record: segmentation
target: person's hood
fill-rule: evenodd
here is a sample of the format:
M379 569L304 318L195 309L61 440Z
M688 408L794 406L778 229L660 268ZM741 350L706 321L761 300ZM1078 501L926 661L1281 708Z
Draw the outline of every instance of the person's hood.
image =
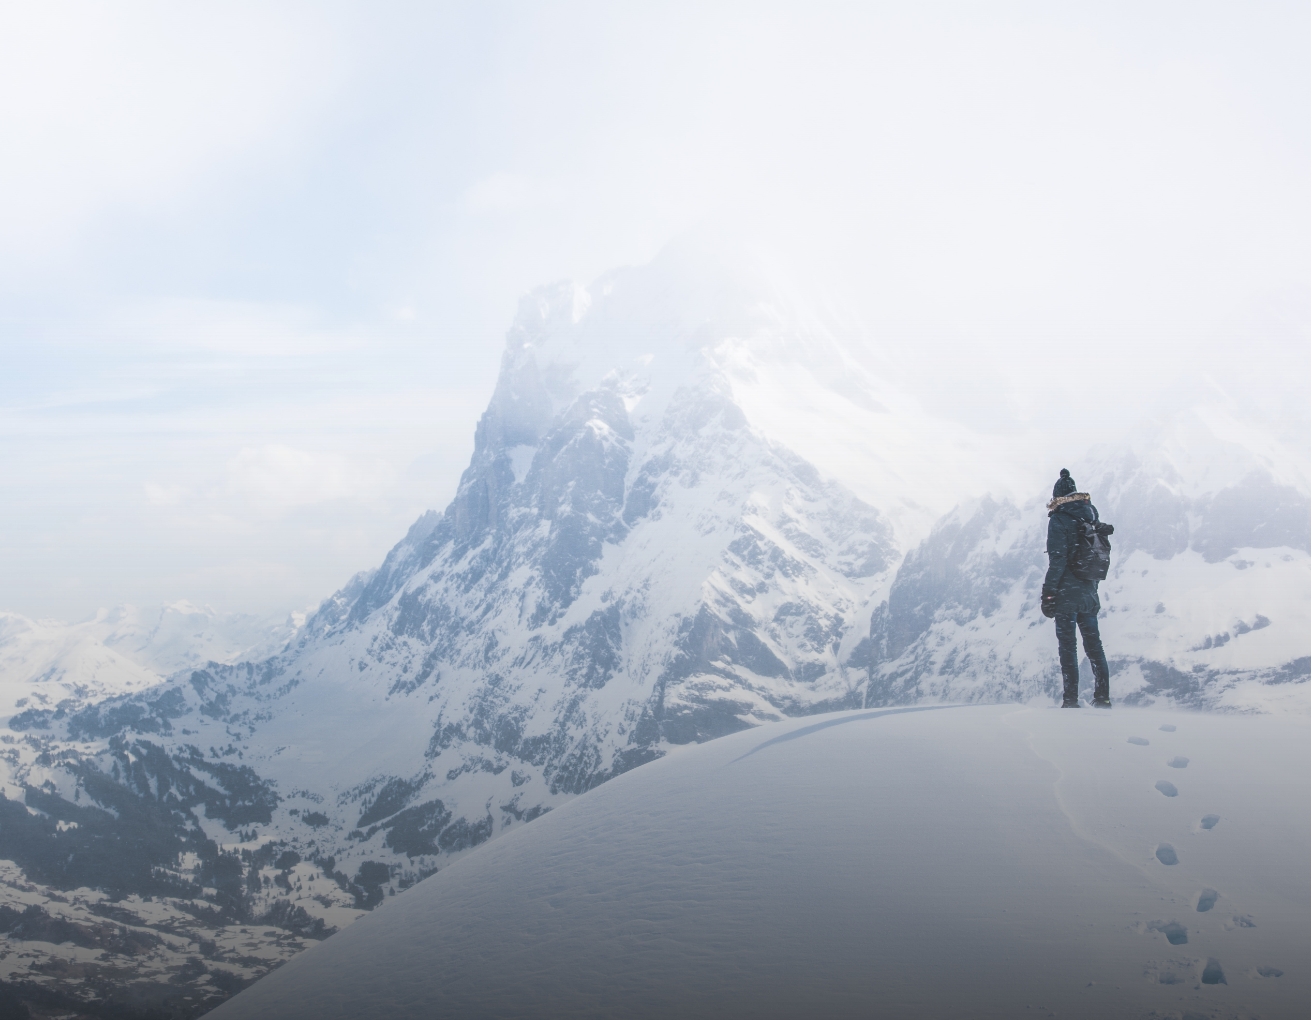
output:
M1082 501L1086 503L1090 501L1090 493L1075 492L1070 494L1053 498L1047 505L1049 512L1054 512L1061 507Z
M1074 494L1082 497L1078 499L1069 498L1065 503L1054 499L1053 503L1061 503L1049 512L1050 518L1058 514L1068 516L1077 520L1088 521L1096 521L1098 517L1097 513L1089 499L1088 494Z

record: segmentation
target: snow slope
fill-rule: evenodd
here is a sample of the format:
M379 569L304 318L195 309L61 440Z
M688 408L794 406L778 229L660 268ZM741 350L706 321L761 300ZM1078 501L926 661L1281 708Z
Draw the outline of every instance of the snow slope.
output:
M1015 1017L1029 1011L1065 1017L1220 1015L1306 1017L1309 1005L1307 728L1303 720L1136 709L1070 712L1033 706L925 707L835 714L739 733L644 766L475 852L270 975L213 1012L215 1020L455 1016L506 1017Z

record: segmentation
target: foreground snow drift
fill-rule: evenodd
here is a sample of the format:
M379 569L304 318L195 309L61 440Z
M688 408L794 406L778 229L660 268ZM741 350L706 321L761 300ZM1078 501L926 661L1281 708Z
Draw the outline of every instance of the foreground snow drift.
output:
M254 985L210 1015L227 1018L580 1017L1017 1016L1028 1008L1063 1017L1224 1015L1306 1016L1309 1008L1307 719L1221 716L1143 709L1073 712L1020 706L924 707L842 713L770 725L696 746L641 767L480 848Z

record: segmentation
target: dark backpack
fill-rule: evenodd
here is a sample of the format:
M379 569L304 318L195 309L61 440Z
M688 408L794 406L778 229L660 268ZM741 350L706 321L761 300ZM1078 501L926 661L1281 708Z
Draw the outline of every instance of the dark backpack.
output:
M1100 581L1106 579L1109 571L1111 546L1108 538L1114 531L1114 527L1097 519L1097 513L1095 509L1095 519L1091 521L1078 521L1074 545L1070 555L1069 568L1076 577L1085 580Z

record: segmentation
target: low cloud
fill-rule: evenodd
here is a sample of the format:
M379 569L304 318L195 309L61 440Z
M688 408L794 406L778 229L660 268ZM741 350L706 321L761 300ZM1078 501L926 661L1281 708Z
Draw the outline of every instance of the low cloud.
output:
M175 6L52 4L6 4L0 11L0 159L5 183L0 190L0 260L21 264L66 250L99 217L120 208L162 207L189 200L223 170L282 158L289 143L340 83L347 63L333 19L309 9L295 11L264 5Z
M161 352L204 352L260 359L300 356L354 350L368 343L366 336L348 327L325 328L308 308L286 303L195 299L170 299L119 310L112 330L125 346Z
M363 463L332 453L313 452L279 444L267 444L240 450L227 464L227 491L257 513L277 515L292 509L340 500L373 501L392 483L394 472L382 462Z
M143 487L148 505L159 507L169 507L179 505L187 494L186 488L179 485L169 485L152 482L146 482Z
M466 211L477 214L518 212L545 199L545 190L541 185L527 177L510 173L500 172L479 181L469 187L462 196L461 205Z

